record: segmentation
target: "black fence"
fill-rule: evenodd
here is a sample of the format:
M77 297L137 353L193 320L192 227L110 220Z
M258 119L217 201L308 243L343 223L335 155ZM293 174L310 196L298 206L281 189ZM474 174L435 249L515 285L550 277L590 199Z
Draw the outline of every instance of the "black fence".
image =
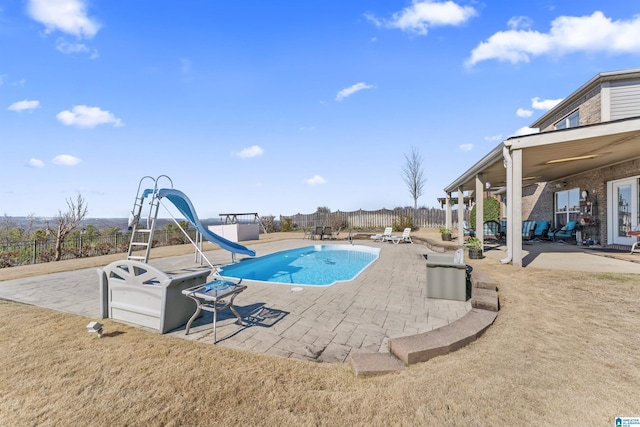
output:
M66 238L62 246L61 260L81 258L127 252L129 247L131 236L129 232L105 236L91 236L77 235ZM54 260L56 239L39 240L16 242L0 242L0 268L15 266L49 262ZM189 239L180 231L169 231L159 230L154 233L153 247L173 245L189 243ZM195 239L195 230L186 230L192 240Z

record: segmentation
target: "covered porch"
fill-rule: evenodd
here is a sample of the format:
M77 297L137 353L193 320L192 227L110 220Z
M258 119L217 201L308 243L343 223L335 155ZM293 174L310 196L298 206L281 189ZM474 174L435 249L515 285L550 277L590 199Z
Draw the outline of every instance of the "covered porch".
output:
M506 249L501 262L522 266L524 257L522 232L523 212L523 188L540 183L562 183L576 176L585 175L583 187L597 189L602 231L606 239L602 243L606 246L620 230L613 225L619 219L613 202L617 197L612 195L616 190L611 177L605 179L594 173L590 179L590 173L640 158L640 119L636 118L509 138L500 144L444 189L447 201L455 198L459 206L463 205L466 197L480 196L474 198L476 209L476 224L483 224L483 195L488 191L505 193L507 202L504 215L506 219ZM637 178L640 174L640 169L631 162L631 170L626 169L619 178L628 178L637 182L631 191L629 211L626 227L638 226L640 211ZM458 209L458 244L463 245L463 210ZM482 227L476 227L476 236L484 242ZM451 221L451 203L447 203L447 221ZM551 216L555 213L552 206L547 215Z

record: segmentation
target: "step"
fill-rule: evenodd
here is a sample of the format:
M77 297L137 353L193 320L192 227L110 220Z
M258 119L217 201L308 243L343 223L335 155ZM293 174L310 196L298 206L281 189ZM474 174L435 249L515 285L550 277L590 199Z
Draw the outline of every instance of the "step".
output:
M472 287L475 288L490 289L496 292L497 288L497 284L490 276L474 267L471 275L471 279Z
M350 356L351 364L356 377L360 377L380 375L399 371L405 368L405 365L396 357L389 353L352 353Z
M495 312L499 311L499 303L498 292L494 290L489 289L477 288L472 288L472 293L471 302L472 308L481 309Z
M145 246L145 247L149 245L149 243L147 242L130 242L130 246Z
M146 260L146 257L144 256L132 256L134 255L126 257L129 260Z
M476 340L494 321L497 316L496 312L472 308L466 315L452 323L425 333L404 337L389 339L389 349L391 353L401 360L404 364L409 365L430 360L435 357L448 354Z

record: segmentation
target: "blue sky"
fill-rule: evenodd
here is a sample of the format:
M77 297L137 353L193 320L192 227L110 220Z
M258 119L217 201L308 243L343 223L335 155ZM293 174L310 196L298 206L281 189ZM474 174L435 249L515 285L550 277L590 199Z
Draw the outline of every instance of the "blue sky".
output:
M529 131L526 126L599 72L640 67L640 2L632 1L359 1L234 1L0 0L0 215L52 217L79 193L88 201L89 217L127 217L141 176L170 175L175 187L188 195L202 219L228 212L257 212L261 215L311 213L319 206L345 211L414 205L400 172L413 145L423 154L426 185L418 206L436 206L443 188L508 136Z

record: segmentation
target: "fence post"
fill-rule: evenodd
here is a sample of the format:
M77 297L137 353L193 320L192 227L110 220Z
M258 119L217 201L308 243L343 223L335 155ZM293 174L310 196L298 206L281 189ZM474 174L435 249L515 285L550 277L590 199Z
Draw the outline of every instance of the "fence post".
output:
M38 240L34 239L33 244L33 255L32 264L36 264L37 256L37 241Z

